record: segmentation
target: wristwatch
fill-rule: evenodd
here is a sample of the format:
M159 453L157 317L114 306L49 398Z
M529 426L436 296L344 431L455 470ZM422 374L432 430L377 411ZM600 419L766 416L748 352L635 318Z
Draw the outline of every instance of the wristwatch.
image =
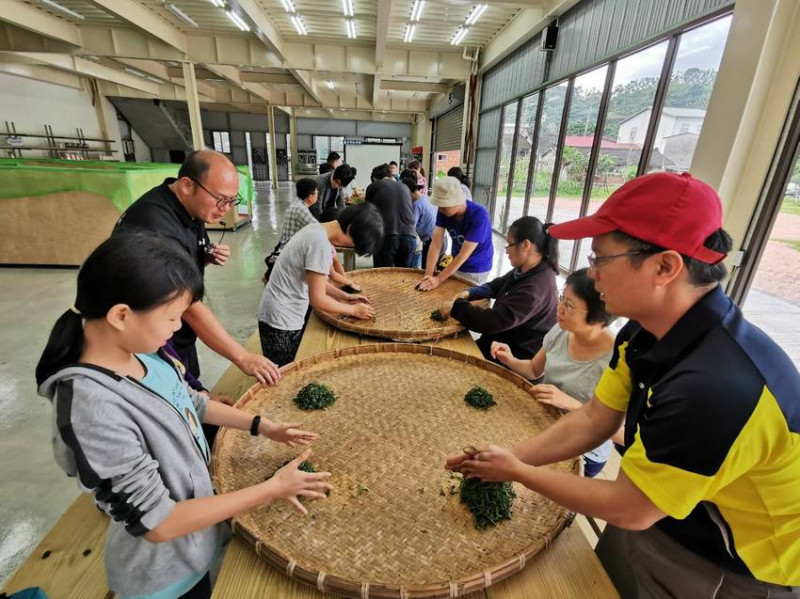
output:
M250 431L250 436L259 436L259 431L258 431L261 419L261 415L256 415L253 419L251 424Z

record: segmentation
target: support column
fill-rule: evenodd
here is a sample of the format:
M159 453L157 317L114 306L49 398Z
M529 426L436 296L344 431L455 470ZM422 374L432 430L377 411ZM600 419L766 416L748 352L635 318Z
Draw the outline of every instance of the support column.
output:
M97 79L91 78L89 84L97 120L102 139L107 140L111 140L111 128L108 122L107 116L104 109L103 102L104 98L99 89ZM115 157L117 160L124 161L123 148L117 148L118 153ZM106 141L103 144L104 149L109 151L113 149L111 142Z
M296 115L294 109L291 109L290 122L290 138L289 136L290 149L289 153L293 162L291 171L296 181L297 178L295 174L297 172L296 167L298 163L297 127Z
M278 190L278 173L276 147L274 108L271 104L267 108L269 134L270 138L269 151L270 177L272 189Z
M198 93L194 67L194 63L186 61L182 63L184 81L188 111L189 113L192 137L192 143L194 151L205 149Z

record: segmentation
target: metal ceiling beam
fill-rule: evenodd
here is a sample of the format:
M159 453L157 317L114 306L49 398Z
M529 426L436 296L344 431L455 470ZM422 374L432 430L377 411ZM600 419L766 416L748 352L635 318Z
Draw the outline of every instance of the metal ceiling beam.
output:
M42 66L22 64L0 63L0 72L25 78L54 84L75 89L81 89L83 86L80 76L70 73Z
M16 62L25 64L42 65L126 86L158 96L160 86L145 79L77 56L46 53L18 53L0 52L0 62Z
M88 0L89 2L122 19L185 54L187 50L185 35L178 29L134 0Z
M283 48L283 39L280 33L274 26L263 9L259 5L255 0L229 0L230 6L237 12L246 16L255 26L253 32L260 41L270 49L282 63L286 60Z
M378 0L377 11L377 24L376 35L375 58L376 67L379 71L383 68L384 57L391 13L391 8L392 0Z
M316 89L315 85L311 77L306 74L306 72L295 69L289 69L289 71L297 80L306 92L310 95L313 100L321 106L325 104L322 98Z
M242 71L240 74L243 82L250 82L279 85L301 85L295 77L290 74L266 73L247 71Z
M451 86L450 84L403 81L388 79L381 80L380 88L384 90L407 91L429 93L447 93Z
M19 0L0 0L0 20L28 30L48 38L78 46L81 46L81 37L79 28L65 20L51 15Z

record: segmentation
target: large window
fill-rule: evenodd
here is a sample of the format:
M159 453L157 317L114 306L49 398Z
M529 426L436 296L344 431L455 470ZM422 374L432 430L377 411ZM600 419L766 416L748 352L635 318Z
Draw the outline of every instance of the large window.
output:
M503 110L503 126L498 157L498 172L494 212L493 226L497 231L505 232L507 224L508 210L507 198L513 160L513 151L517 120L518 102L515 101L506 105Z
M611 193L622 184L636 176L645 137L652 114L652 108L669 42L665 41L619 60L616 64L612 88L591 188L591 195L587 214L593 214ZM590 241L582 240L579 247L576 268L587 267Z
M529 202L528 213L545 223L547 216L550 190L551 186L558 142L568 83L565 82L542 91L542 108L535 154L535 162Z
M721 60L732 17L725 17L684 33L679 37L677 52L655 135L647 171L660 170L680 172L689 170L696 145L702 126Z
M516 149L512 175L511 192L509 203L507 223L506 229L516 220L524 215L528 177L535 132L539 94L534 94L523 99L521 105L521 113L516 138Z
M608 67L604 66L579 76L575 79L570 99L568 117L562 152L560 158L555 200L551 220L556 223L572 220L580 215L583 192L586 182L590 157L593 151L595 131ZM559 240L559 262L562 267L569 268L575 242L571 240Z
M317 155L317 162L320 163L325 162L329 153L333 151L337 152L343 155L344 149L344 137L340 136L323 136L313 135L313 145Z

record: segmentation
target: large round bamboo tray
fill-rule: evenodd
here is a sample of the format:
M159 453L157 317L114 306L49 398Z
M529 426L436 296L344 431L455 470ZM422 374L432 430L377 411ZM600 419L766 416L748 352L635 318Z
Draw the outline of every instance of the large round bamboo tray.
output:
M478 358L436 347L399 343L356 346L324 353L284 367L281 384L268 388L257 385L246 391L237 407L279 422L302 422L305 429L319 433L311 460L317 470L331 471L334 490L326 500L306 501L310 514L304 517L283 501L236 516L232 528L258 555L290 577L326 592L352 597L409 598L456 597L482 589L518 571L556 537L572 514L540 495L517 484L512 519L480 532L457 494L458 478L443 469L445 459L464 447L494 441L508 447L545 429L558 415L530 397L531 384L503 368ZM212 462L213 480L221 494L266 481L283 463L301 452L242 431L222 429L216 439ZM337 394L337 402L326 410L303 412L292 403L300 388L313 381L324 383ZM491 391L498 404L485 412L465 405L463 395L475 384ZM578 459L550 466L556 471L580 473Z
M420 291L414 288L424 275L422 269L388 268L364 269L347 273L350 279L360 285L376 310L375 320L362 320L345 316L339 316L316 310L317 314L327 323L346 331L395 341L414 342L428 341L456 335L466 328L453 318L441 322L433 321L429 316L444 303L473 285L457 275L451 276L433 291ZM488 301L475 304L488 306Z

